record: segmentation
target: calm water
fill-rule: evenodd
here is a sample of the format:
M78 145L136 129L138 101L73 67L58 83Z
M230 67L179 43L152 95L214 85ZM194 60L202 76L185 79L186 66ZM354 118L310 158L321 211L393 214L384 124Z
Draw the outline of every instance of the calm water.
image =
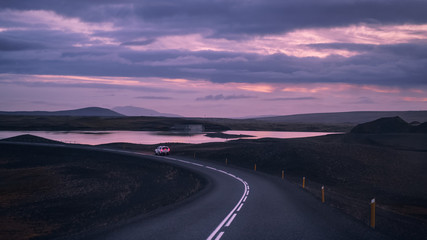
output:
M224 142L229 140L233 140L238 138L221 139L223 138L213 138L204 136L205 133L189 135L176 134L172 134L168 132L138 131L70 131L66 132L62 131L0 131L0 139L7 138L24 134L29 134L41 137L68 143L74 143L95 145L116 142L124 142L140 144L154 144L171 142L178 143L192 143L194 144L212 142ZM325 132L290 132L268 131L225 131L226 134L237 134L250 135L255 137L246 137L242 139L274 138L296 138L318 136L330 134Z

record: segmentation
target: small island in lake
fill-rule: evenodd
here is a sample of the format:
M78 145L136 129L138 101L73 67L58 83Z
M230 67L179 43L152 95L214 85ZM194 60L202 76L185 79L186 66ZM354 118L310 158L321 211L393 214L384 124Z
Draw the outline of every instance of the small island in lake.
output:
M228 134L221 132L215 132L213 133L209 133L205 134L205 136L213 138L222 138L226 139L233 138L239 138L252 137L256 137L251 135L237 134Z

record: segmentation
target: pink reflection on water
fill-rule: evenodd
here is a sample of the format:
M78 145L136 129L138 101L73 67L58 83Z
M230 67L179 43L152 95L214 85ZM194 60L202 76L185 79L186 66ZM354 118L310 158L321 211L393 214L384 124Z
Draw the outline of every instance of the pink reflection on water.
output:
M186 143L195 144L211 142L224 142L230 140L237 139L239 138L213 138L205 136L206 133L187 135L166 134L168 132L138 131L75 131L65 132L59 131L55 132L51 131L0 131L0 139L8 138L24 134L29 134L67 143L95 145L118 142L123 142L139 144L179 143ZM330 134L325 132L287 132L265 131L226 131L225 134L237 134L250 135L255 137L246 137L243 139L275 138L295 138L319 136Z

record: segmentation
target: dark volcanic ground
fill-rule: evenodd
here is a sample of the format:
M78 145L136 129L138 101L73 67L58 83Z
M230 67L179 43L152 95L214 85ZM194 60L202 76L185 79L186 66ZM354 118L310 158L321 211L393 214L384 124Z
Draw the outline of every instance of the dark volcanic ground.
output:
M101 229L137 215L146 214L163 206L169 205L186 198L198 191L204 186L205 180L185 170L152 161L145 161L138 158L103 152L55 147L49 147L0 144L0 239L47 239L74 234L90 229ZM27 135L28 140L35 140Z

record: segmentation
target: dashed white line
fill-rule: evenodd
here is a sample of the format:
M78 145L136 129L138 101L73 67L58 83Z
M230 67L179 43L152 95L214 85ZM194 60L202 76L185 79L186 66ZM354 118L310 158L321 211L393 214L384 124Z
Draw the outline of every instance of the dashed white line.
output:
M196 163L190 163L192 164L200 167L204 167L204 165Z
M237 212L240 211L244 204L242 203L246 201L246 200L249 194L249 186L247 182L240 178L228 172L212 167L192 162L173 158L168 157L164 157L171 160L172 160L194 165L207 168L224 174L234 178L244 184L244 192L241 198L235 206L229 213L208 237L207 240L211 240L216 236L215 240L220 240L224 233L224 231L221 231L217 236L217 234L225 224L225 227L229 227L237 215L236 211Z
M245 190L241 198L237 204L223 220L217 227L209 236L207 239L208 240L214 239L213 238L224 225L227 221L232 215L236 210L243 200L244 196L245 197L247 189L247 184L246 184L243 182L245 186Z
M230 219L228 221L225 226L225 227L229 227L233 221L237 214L235 212Z
M237 210L237 212L239 212L243 206L244 204L243 202Z
M221 239L222 235L223 237L224 232L220 232L216 238L214 239L217 240Z
M212 240L214 237L224 225L230 218L232 216L234 216L233 219L234 221L234 218L237 214L235 214L236 209L237 209L244 200L242 199L245 199L246 201L247 196L246 194L248 189L248 185L245 181L241 180L240 180L236 177L232 177L238 180L244 184L244 192L240 200L239 201L235 206L223 220L209 236L207 239L208 240ZM236 215L233 215L234 214ZM231 222L230 223L231 225Z

